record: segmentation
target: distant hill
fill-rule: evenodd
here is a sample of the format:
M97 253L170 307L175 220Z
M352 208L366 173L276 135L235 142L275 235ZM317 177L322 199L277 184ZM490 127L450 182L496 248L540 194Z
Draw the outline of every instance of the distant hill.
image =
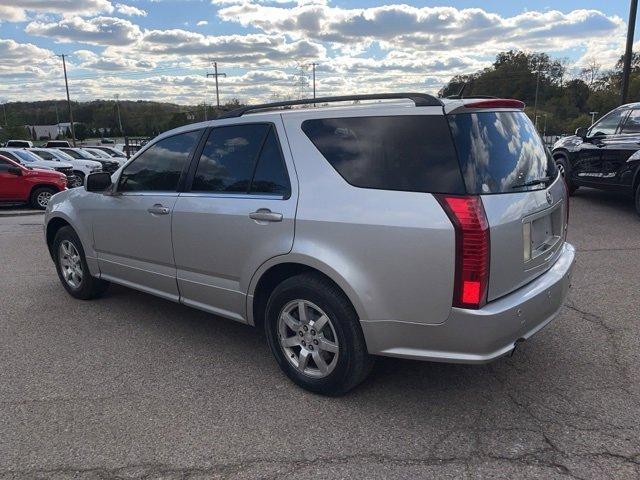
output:
M161 102L123 100L119 102L120 113L124 132L119 129L117 105L114 100L96 100L88 102L72 102L74 121L83 124L77 128L76 136L80 139L88 137L101 137L106 129L107 136L122 136L125 132L129 136L154 136L164 131L186 124L205 120L205 110L203 105L187 106ZM20 126L27 125L53 125L59 122L69 122L67 103L64 99L32 102L10 102L5 105L8 125L1 136L6 137L18 135L23 136ZM216 117L218 113L214 107L207 106L206 116L210 119ZM222 110L238 107L240 102L233 101L225 105Z

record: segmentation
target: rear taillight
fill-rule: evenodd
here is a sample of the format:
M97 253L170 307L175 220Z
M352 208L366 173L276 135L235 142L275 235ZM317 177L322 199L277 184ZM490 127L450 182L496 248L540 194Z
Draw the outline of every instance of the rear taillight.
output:
M487 300L490 254L490 239L489 226L481 199L477 196L452 196L442 195L437 197L454 226L456 243L456 261L453 306L463 308L478 309L485 305Z

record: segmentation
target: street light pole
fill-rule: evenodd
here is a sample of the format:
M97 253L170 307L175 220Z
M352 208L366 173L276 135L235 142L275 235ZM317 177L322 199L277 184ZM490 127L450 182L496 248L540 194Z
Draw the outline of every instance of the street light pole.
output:
M626 48L624 58L621 91L621 104L627 103L631 65L633 51L633 43L636 19L638 0L631 0L627 35Z
M70 128L72 136L72 142L74 147L76 146L76 142L74 122L73 117L72 108L70 100L67 73L66 69L65 54L60 54L62 55L57 55L62 58L65 82L66 92L68 107L70 122Z

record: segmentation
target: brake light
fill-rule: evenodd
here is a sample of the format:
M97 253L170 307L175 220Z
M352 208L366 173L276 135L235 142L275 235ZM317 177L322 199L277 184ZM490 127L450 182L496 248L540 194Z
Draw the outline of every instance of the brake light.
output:
M486 304L487 298L490 258L490 236L488 223L482 202L479 196L436 196L450 219L455 229L456 248L456 261L453 306L463 308L478 309Z
M525 109L525 103L519 100L513 99L488 99L467 103L464 104L465 108L508 108Z

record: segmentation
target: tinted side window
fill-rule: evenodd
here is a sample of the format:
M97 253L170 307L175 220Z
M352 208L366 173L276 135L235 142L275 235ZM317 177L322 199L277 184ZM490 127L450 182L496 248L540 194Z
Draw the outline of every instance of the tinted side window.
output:
M441 115L427 116L413 116L361 117L308 120L303 123L302 129L320 152L347 182L358 187L391 190L450 193L465 193L464 186L450 132L445 117Z
M588 136L591 137L598 135L611 135L615 134L619 124L623 117L623 116L627 114L628 110L616 110L606 115L592 126L589 131Z
M2 151L1 153L0 151L0 155L2 155L6 157L19 163L20 163L20 161L13 153Z
M132 191L175 191L182 172L192 151L195 147L202 131L193 131L166 138L156 143L146 150L129 165L125 168L120 177L118 191Z
M271 127L267 124L247 124L215 128L211 132L201 155L192 185L192 191L207 192L217 192L248 193L256 161Z
M267 194L280 195L287 197L290 192L290 186L284 160L278 139L274 128L272 127L269 131L267 138L262 149L251 185L250 189L250 193L259 194Z
M631 110L630 114L625 121L624 125L623 125L621 133L625 134L636 133L640 133L640 110L636 109Z

